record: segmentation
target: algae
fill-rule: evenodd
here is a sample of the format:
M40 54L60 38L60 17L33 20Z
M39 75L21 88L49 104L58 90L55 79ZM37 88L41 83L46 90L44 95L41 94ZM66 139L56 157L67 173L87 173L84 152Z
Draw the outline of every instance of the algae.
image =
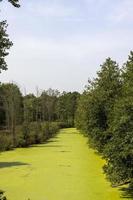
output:
M76 129L62 129L56 138L51 139L47 144L36 145L30 148L23 148L17 149L13 151L5 152L0 154L0 175L0 189L6 191L6 195L9 200L24 200L28 199L35 200L121 200L120 194L121 195L120 191L116 188L112 188L109 182L107 182L103 174L102 167L104 162L99 156L95 154L93 150L89 148L87 142L87 138L83 137Z

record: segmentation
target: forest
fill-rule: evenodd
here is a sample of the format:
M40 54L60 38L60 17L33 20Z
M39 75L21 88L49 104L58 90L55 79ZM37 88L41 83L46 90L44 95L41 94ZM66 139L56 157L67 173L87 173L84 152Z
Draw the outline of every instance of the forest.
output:
M122 185L126 183L132 183L133 179L133 151L132 147L133 143L133 52L130 52L128 59L124 64L123 67L119 68L118 64L110 58L106 59L106 60L101 66L101 70L97 74L97 78L96 78L89 82L84 92L81 96L78 105L75 122L77 128L82 130L89 138L92 147L94 148L106 159L107 163L104 167L104 171L111 182L113 186L117 186Z
M116 187L127 184L132 188L133 186L133 51L131 51L126 62L121 66L115 61L110 58L107 58L100 67L96 77L93 80L89 79L83 93L76 92L60 92L54 89L42 90L36 89L36 94L23 94L17 84L13 83L0 83L0 152L13 149L17 147L28 147L34 144L40 144L55 136L59 129L65 128L76 127L88 140L89 146L94 149L102 158L106 160L103 170L113 187ZM7 64L5 58L9 53L9 49L13 44L10 40L7 31L7 21L0 21L0 73L7 69ZM15 8L20 6L18 0L8 0ZM0 191L0 199L4 200L3 193L4 192Z
M1 84L0 87L0 146L0 150L9 150L15 147L24 147L28 146L32 144L37 144L41 143L45 141L54 135L59 129L59 128L72 127L74 126L75 110L76 112L77 101L80 96L78 92L67 92L69 93L64 92L60 94L57 90L50 89L46 91L43 91L40 95L36 96L33 94L29 94L24 96L22 95L18 86L12 83L8 83L6 84ZM39 93L39 91L36 92Z

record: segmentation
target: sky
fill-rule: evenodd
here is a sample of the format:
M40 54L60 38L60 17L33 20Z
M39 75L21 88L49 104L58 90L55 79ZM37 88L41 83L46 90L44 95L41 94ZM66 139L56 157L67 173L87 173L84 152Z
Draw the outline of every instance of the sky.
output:
M85 85L87 84L88 78L92 78L96 77L96 72L100 69L100 65L104 62L107 57L110 57L121 65L126 61L129 53L132 49L133 41L133 0L27 0L20 0L21 8L17 9L12 6L4 0L0 4L0 20L5 19L8 21L8 33L14 44L7 59L8 69L0 74L0 82L14 82L18 84L22 91L25 91L29 93L35 92L37 87L41 90L50 88L57 89L61 91L83 91Z

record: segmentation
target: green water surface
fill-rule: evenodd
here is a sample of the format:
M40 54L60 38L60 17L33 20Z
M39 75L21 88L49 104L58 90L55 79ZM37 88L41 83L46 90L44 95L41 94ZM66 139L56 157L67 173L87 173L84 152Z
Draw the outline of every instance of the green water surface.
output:
M5 152L0 154L0 189L4 190L9 200L76 200L120 200L121 194L119 190L115 188L111 188L110 183L107 182L103 174L102 169L104 162L98 155L96 155L92 149L89 149L87 142L87 138L83 137L76 129L63 129L56 137L52 139L46 144L37 145L29 148L23 148L17 149L13 151Z

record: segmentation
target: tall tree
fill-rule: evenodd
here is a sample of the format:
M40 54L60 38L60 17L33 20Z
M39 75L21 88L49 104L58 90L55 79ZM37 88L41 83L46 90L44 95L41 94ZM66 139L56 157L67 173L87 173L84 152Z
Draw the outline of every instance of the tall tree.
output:
M57 118L56 115L56 109L57 99L59 95L59 91L58 90L54 90L50 88L47 90L42 92L41 97L40 95L40 99L42 114L42 120L45 121L53 121Z
M109 180L115 185L123 184L127 182L131 182L133 183L133 133L133 52L131 52L129 56L128 60L124 65L122 72L122 94L116 102L113 110L113 114L112 121L110 129L113 134L113 136L109 144L106 146L105 151L105 157L107 161L107 165L104 168L105 171Z
M101 69L97 74L97 78L92 81L89 82L89 86L88 86L84 95L81 99L81 104L79 100L78 115L78 121L80 121L80 117L83 117L80 122L80 126L83 127L86 132L91 138L92 142L96 148L100 151L103 151L104 147L108 141L111 137L111 134L109 130L110 123L112 115L112 109L117 98L118 97L121 90L120 71L116 62L108 58L106 60L101 67ZM81 109L82 102L86 104ZM85 123L84 121L83 119L85 119Z
M78 92L63 92L58 99L57 108L58 119L63 122L68 123L68 125L73 126L74 126L75 113L76 113L78 99L80 95Z
M27 122L29 124L31 122L36 121L36 99L37 99L34 94L29 94L23 97L24 114L24 122Z
M22 122L22 95L17 85L10 83L12 84L8 83L10 84L1 84L0 88L0 92L3 102L3 104L5 112L6 119L6 123L7 131L8 129L11 133L13 137L14 147L16 143L16 125L21 124Z
M7 65L5 59L5 57L9 54L8 51L13 44L9 39L7 32L7 23L6 21L2 21L1 23L0 21L0 74L2 70L6 70L7 69Z

